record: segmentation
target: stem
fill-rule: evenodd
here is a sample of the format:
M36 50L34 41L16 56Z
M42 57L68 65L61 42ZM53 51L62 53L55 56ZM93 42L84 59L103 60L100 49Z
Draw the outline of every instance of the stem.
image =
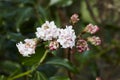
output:
M17 75L11 78L8 78L8 80L13 80L21 77L29 74L33 71L32 70L28 70L30 71L27 71L23 73Z
M68 48L68 56L67 57L70 62L71 62L71 54L70 50L72 49ZM72 73L69 71L68 70L68 75L71 80L72 80Z
M70 51L71 49L69 47L68 52L68 60L71 61L71 52Z
M8 78L8 80L12 80L22 77L31 73L36 70L39 66L44 60L46 58L47 54L49 51L47 49L44 54L37 65L36 66L36 67L23 73L17 75L12 77L13 78Z
M43 56L40 60L38 64L38 66L43 62L46 57L48 52L50 51L48 50L46 50Z

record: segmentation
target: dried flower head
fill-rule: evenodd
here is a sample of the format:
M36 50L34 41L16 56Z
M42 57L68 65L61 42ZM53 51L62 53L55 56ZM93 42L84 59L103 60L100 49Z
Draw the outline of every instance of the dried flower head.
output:
M87 32L92 34L96 33L99 29L99 28L96 24L95 26L91 24L89 24L85 27L84 32Z
M78 22L79 20L78 16L79 18L78 14L73 14L70 19L72 20L70 21L74 24Z
M86 40L81 39L77 41L77 46L76 47L78 50L78 52L83 52L89 50L88 44L87 44Z
M99 37L93 36L92 37L88 37L88 41L92 43L91 44L95 45L96 46L101 44L101 39Z

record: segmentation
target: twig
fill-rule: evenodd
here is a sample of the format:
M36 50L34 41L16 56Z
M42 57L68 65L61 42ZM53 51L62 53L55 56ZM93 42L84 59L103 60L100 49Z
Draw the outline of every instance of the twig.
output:
M98 19L96 18L90 5L89 0L85 0L87 6L87 10L88 9L90 14L95 22L98 23L99 23Z
M68 56L67 57L70 62L71 62L71 56L72 58L71 54L71 50L72 49L68 48ZM70 71L68 71L68 75L70 79L71 80L72 80L72 75Z

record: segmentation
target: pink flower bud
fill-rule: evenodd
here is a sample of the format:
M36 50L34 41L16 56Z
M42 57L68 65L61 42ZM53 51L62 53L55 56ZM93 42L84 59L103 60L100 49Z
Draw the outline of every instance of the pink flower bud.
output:
M55 50L59 48L59 43L56 41L51 41L49 45L49 49L52 51Z
M79 18L78 14L73 14L70 19L71 19L71 21L73 24L79 21L79 20L78 16Z
M91 44L95 45L96 46L101 44L101 39L99 37L93 36L92 37L88 37L88 41L92 43Z
M96 77L96 80L103 80L99 77Z
M84 32L87 32L92 34L96 33L99 29L99 28L96 24L95 26L91 24L89 24L85 27Z
M82 39L81 39L79 40L78 40L76 48L78 49L78 52L83 52L89 50L89 49L88 45L86 41Z

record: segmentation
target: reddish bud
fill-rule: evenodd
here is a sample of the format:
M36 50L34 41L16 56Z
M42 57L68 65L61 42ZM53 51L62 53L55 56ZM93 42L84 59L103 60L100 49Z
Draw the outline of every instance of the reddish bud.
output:
M55 50L59 48L59 43L56 41L51 41L49 45L49 49L52 51Z
M78 52L83 52L89 50L89 49L88 45L86 41L82 39L81 39L79 40L78 40L76 48L78 49Z
M79 20L78 16L79 18L78 14L73 14L70 19L72 20L70 21L74 24L78 22Z
M88 37L88 41L92 43L91 44L95 45L96 46L101 44L101 39L99 37L93 36L92 37Z

